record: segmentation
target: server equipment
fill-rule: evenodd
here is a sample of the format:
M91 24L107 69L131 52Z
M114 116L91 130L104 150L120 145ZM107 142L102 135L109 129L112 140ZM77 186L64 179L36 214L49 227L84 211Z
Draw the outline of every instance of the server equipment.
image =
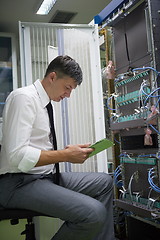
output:
M119 147L120 149L119 162L114 172L114 177L115 185L119 190L118 198L115 201L117 207L123 209L125 213L127 212L126 222L128 239L154 239L160 231L160 112L159 108L160 96L160 40L159 36L160 28L160 7L159 0L142 0L138 1L134 0L120 1L113 0L100 14L95 17L95 21L102 28L107 26L112 28L114 47L114 59L111 59L115 62L116 70L116 77L114 81L114 93L108 96L107 105L112 112L112 116L110 120L110 125L113 135L119 133ZM154 232L144 236L143 226L145 229L146 225L153 226ZM137 235L132 231L139 222L143 223Z

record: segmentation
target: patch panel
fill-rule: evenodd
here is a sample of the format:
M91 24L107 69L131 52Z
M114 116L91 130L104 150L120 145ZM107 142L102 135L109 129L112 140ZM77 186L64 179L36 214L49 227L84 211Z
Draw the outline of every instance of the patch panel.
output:
M116 88L124 85L125 84L129 83L136 80L140 78L142 78L149 75L149 71L151 70L148 70L137 74L135 73L134 72L134 76L128 78L128 75L123 74L116 78L115 81L115 82L119 82L115 84L115 86ZM120 80L124 78L126 78L126 79L122 80ZM133 76L133 73L129 73L132 74ZM124 76L127 76L127 78L126 77Z

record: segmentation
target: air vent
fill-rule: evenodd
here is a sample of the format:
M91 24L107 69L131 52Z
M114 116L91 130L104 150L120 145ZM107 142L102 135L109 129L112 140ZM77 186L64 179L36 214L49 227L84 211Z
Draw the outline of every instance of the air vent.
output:
M71 20L77 13L62 11L58 11L60 10L56 11L53 17L50 22L53 23L69 23Z

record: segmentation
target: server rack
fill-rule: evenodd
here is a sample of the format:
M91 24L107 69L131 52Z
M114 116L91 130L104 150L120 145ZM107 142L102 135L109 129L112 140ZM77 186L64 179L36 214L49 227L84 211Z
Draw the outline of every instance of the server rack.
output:
M112 110L113 116L110 122L110 127L113 135L118 133L120 146L119 164L114 171L114 177L115 185L119 191L118 198L115 199L116 207L123 209L125 214L127 212L126 222L128 239L157 239L155 235L160 233L160 115L159 111L160 89L160 40L159 36L160 28L160 6L158 0L124 1L119 1L113 0L99 15L95 17L95 21L102 28L107 26L112 28L114 44L114 52L116 71L116 77L114 81L115 93L114 92L115 109ZM154 233L144 236L143 226L145 229L146 225L154 226ZM135 236L134 226L140 224L141 221L141 231ZM107 99L111 99L110 95Z

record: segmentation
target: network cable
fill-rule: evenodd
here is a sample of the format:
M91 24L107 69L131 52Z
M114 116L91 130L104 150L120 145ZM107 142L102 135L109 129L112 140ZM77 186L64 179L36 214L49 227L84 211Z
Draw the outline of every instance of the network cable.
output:
M114 141L119 144L120 144L120 142L114 138Z
M146 108L146 102L147 102L149 98L154 98L158 97L157 104L156 102L156 107L158 104L160 99L160 95L153 95L154 93L160 89L160 88L158 88L154 90L149 94L144 91L144 87L146 87L147 86L146 81L143 81L140 87L139 93L140 91L139 96L140 94L140 100L142 104L142 106ZM144 95L146 96L146 99L144 100L143 94Z
M152 189L157 192L160 193L160 189L153 181L154 178L156 178L155 172L155 168L151 168L148 173L148 181Z
M138 158L143 157L143 158L146 157L156 157L156 154L150 154L144 155L145 154L141 155L138 155Z
M152 96L152 94L159 90L160 90L160 88L156 88L158 89L153 90L146 98L144 102L144 107L146 104L146 103L150 97L160 97L160 95Z
M151 124L149 124L150 127L155 131L156 131L157 134L160 134L160 132Z
M149 85L147 85L145 80L144 79L140 87L139 94L139 107L142 105L143 108L144 106L144 95L147 96L148 96L148 93L145 92L143 88L147 86ZM141 105L140 104L141 102Z
M159 72L155 69L151 67L144 67L142 68L138 68L132 69L132 71L145 70L149 69L157 73L158 76L160 73L160 72Z
M109 110L116 111L116 109L110 108L109 105L110 100L114 97L113 95L107 99L106 105Z
M122 180L118 180L118 177L121 176L121 172L122 174L121 169L121 165L120 165L115 169L114 174L114 181L118 188L120 188L124 185L123 184Z

